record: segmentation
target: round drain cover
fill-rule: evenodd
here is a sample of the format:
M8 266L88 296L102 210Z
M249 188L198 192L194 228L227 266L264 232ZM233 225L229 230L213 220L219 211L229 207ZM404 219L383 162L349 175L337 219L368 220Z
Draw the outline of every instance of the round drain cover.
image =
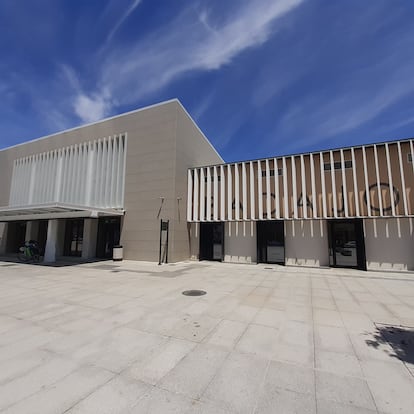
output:
M208 292L201 290L185 290L187 291L183 291L182 294L188 296L201 296L206 294Z

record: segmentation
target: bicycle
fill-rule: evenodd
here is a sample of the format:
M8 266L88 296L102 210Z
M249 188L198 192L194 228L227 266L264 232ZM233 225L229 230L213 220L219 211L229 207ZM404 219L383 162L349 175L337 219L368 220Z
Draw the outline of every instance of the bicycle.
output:
M40 260L40 256L38 246L37 248L37 244L38 243L29 241L30 242L25 242L24 246L20 247L17 256L20 262L29 262L38 263Z

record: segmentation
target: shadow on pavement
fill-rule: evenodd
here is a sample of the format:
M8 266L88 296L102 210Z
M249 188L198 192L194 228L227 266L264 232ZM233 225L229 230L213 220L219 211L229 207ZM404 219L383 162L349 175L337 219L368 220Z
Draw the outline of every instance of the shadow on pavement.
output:
M366 340L367 345L378 348L382 345L387 344L392 347L393 353L390 354L391 357L397 358L403 362L414 364L414 328L388 325L376 324L376 330L373 334L373 339Z

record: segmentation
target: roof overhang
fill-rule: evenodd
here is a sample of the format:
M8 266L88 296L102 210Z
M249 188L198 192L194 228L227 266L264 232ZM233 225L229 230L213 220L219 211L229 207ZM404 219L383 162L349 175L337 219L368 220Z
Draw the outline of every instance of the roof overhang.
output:
M104 216L122 216L126 212L122 209L102 208L72 205L63 203L53 203L51 204L32 205L26 206L0 207L0 222L19 221L51 219L68 218L96 218Z

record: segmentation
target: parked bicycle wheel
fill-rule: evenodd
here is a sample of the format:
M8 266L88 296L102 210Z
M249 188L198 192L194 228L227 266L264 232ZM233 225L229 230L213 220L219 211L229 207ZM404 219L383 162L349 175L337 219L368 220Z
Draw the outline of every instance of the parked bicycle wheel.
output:
M26 262L31 259L30 258L26 253L26 249L25 247L21 247L19 250L18 254L17 256L19 261L24 262Z

